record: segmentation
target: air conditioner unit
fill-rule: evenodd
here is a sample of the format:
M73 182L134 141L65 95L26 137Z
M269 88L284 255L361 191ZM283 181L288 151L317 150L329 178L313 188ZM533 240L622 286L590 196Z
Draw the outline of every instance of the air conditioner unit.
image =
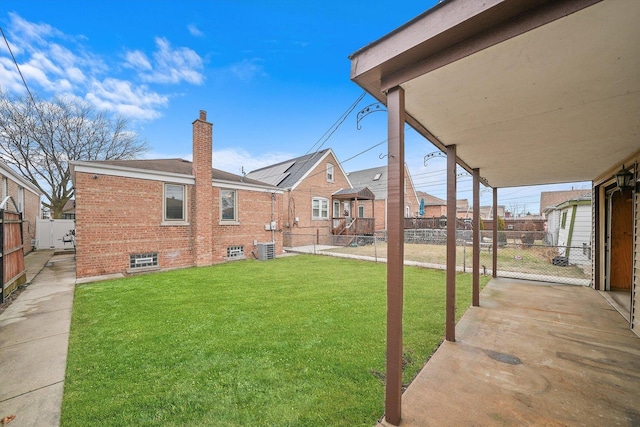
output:
M264 243L258 243L257 248L258 246L258 260L267 260L275 258L275 242L268 242Z

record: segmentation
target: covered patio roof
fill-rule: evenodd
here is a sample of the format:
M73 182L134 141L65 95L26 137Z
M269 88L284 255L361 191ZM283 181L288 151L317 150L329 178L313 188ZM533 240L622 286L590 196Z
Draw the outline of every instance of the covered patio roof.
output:
M608 182L623 163L631 163L640 152L640 49L640 0L445 0L393 32L351 55L351 79L388 107L389 186L387 241L389 252L387 270L387 352L385 421L399 426L401 418L402 380L403 244L404 124L409 123L414 129L447 154L447 211L456 211L456 166L461 164L473 177L474 223L479 224L479 183L493 187L493 206L497 207L497 188L581 181ZM445 336L447 342L455 342L456 242L455 222L450 220L447 224L446 319ZM479 229L473 228L473 307L479 306ZM494 214L493 242L498 241L497 218ZM497 269L497 250L492 255L494 276ZM597 233L595 246L601 244Z
M332 199L347 200L357 199L360 200L375 200L375 196L373 192L367 187L363 187L359 188L352 188L342 189L332 194Z
M446 0L395 31L352 54L351 79L385 104L388 90L398 86L404 89L406 122L442 150L456 144L458 163L470 171L477 167L483 180L493 188L580 181L592 181L609 172L612 165L622 162L640 149L640 56L638 48L640 37L640 2L632 0L584 0L548 1L494 0L479 2L455 0Z

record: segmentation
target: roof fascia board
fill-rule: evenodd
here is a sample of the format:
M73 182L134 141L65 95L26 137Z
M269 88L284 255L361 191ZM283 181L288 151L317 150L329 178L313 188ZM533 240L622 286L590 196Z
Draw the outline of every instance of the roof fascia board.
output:
M449 46L423 59L402 68L385 76L381 76L381 91L385 92L390 89L422 75L485 49L569 15L603 0L557 0L535 8L524 11L515 17L492 25L489 23L479 27L472 36L459 43ZM445 31L457 31L457 28L450 28ZM520 2L518 6L526 3Z
M404 166L405 170L405 172L410 182L411 187L413 190L413 194L415 199L418 204L420 203L420 201L417 194L412 178L406 162L405 162Z
M21 184L23 188L28 190L36 195L41 196L42 194L38 188L32 183L27 180L27 179L20 175L3 162L0 162L0 168L3 175L6 175L15 181Z
M638 151L633 154L627 157L621 162L612 167L600 176L596 178L593 182L593 187L598 186L604 183L609 181L614 178L616 173L621 169L622 165L627 165L627 168L630 168L636 164L636 162L640 161L640 151Z
M262 186L254 185L247 183L238 183L236 182L217 179L213 179L212 182L212 186L218 188L222 188L242 190L271 193L279 194L283 194L284 192L282 189L275 187Z
M557 206L556 209L561 210L572 206L591 205L591 201L590 199L588 200L570 200L562 203Z
M330 147L305 173L296 183L291 186L288 190L291 191L295 190L299 184L300 184L310 175L313 170L317 168L319 164L323 161L331 154L335 160L341 172L344 176L351 187L351 184L343 169L334 153Z
M92 173L113 176L160 181L169 181L184 184L195 184L195 177L192 175L188 175L159 171L155 171L102 164L86 162L73 162L73 168L74 172Z

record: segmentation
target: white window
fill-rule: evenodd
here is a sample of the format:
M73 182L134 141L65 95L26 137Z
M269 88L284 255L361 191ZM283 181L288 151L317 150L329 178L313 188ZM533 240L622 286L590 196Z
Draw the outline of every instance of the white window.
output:
M184 185L169 184L165 184L164 189L164 221L186 221L186 208L185 210L186 189Z
M326 168L326 181L329 182L334 182L334 165L330 163L327 163Z
M236 190L226 190L224 189L220 191L220 221L228 221L237 222L237 195Z
M6 177L3 177L2 180L2 200L8 196L8 181Z
M376 175L375 173L375 177L374 175L373 181L376 181L380 179L381 177L381 173L377 173Z
M333 218L339 218L342 216L341 213L341 208L340 201L334 200L333 205Z
M318 197L314 197L312 200L312 219L316 220L321 219L328 219L329 203L327 199Z
M360 218L364 218L364 214L365 210L364 205L359 205L358 208L358 217Z

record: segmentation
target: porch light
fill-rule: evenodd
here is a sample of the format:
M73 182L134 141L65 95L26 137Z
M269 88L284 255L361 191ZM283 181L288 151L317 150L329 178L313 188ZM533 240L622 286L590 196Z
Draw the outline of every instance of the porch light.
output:
M634 188L634 174L623 166L621 170L615 175L617 187L623 192Z

